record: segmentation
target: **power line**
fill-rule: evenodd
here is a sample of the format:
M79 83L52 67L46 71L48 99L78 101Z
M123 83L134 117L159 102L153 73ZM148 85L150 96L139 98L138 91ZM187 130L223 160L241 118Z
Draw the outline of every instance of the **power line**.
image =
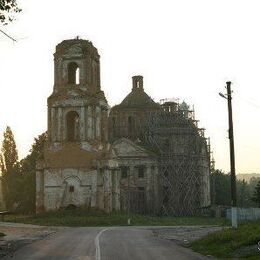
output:
M16 42L18 41L6 33L2 30L0 29L1 34L2 33L14 42Z
M251 105L257 108L260 108L260 105L257 104L253 101L247 98L241 97L239 95L239 99L241 99Z

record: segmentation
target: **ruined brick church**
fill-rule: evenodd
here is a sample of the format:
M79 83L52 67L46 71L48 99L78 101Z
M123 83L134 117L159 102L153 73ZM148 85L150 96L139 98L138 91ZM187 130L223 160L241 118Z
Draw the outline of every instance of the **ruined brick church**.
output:
M52 94L48 97L48 122L47 139L44 151L44 157L37 162L36 177L36 212L56 210L69 207L82 207L99 209L106 212L117 211L130 211L139 213L148 214L193 215L210 205L209 174L210 170L210 149L208 141L204 136L204 129L199 128L193 112L186 103L167 99L157 103L144 92L143 76L132 76L132 90L119 105L110 108L100 84L100 57L97 50L90 41L77 38L63 41L57 45L54 55L54 85Z

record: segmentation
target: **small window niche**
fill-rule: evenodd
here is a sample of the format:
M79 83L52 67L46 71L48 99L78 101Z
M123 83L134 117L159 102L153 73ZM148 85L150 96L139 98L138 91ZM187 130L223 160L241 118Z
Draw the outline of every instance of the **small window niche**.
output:
M79 139L79 116L77 112L75 111L71 111L67 113L66 117L67 137L67 141L72 142L78 141Z
M128 125L127 126L128 130L127 128L128 132L128 136L131 137L133 136L134 132L134 123L135 125L134 118L131 116L129 116L128 119Z
M138 191L140 192L144 192L145 190L145 188L143 187L138 187Z
M139 166L138 169L138 178L143 179L145 176L145 167L143 166Z
M121 177L122 179L126 179L128 176L128 167L124 166L122 167L121 168Z
M80 69L77 63L73 62L71 62L70 64L69 62L68 69L68 83L71 84L80 84Z
M70 193L74 192L74 186L70 185L69 188L69 192L72 192Z

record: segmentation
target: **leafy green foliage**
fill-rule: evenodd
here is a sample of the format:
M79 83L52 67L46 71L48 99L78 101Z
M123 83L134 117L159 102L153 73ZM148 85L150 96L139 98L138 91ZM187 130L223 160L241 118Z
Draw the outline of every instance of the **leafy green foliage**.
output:
M43 153L44 145L47 135L48 134L44 133L35 138L34 142L30 151L30 154L20 162L21 168L22 187L21 196L21 202L20 211L25 212L35 212L35 197L36 195L35 184L36 164L37 160L42 158L43 157Z
M0 167L2 174L2 178L3 196L6 208L9 210L13 210L19 199L19 190L20 184L19 186L20 177L19 179L20 165L18 159L18 155L14 138L14 136L10 127L7 127L4 133L4 137L2 145L0 160Z
M0 0L0 23L4 24L5 26L9 22L13 21L15 12L16 13L21 12L21 9L18 7L17 2L16 0Z
M257 244L260 239L260 220L257 221L249 222L242 224L236 229L227 228L223 230L212 233L199 240L195 241L191 244L191 248L196 251L206 255L212 255L221 258L237 257L241 257L250 256L260 256L260 253L257 249ZM249 247L249 250L241 250ZM253 249L250 249L251 245Z
M43 151L44 145L46 138L46 132L40 135L35 139L31 149L29 155L20 162L18 160L18 156L13 134L10 127L8 127L4 133L4 137L2 147L2 154L0 154L0 167L2 174L2 178L3 194L5 205L7 210L20 212L27 213L31 213L35 212L35 184L36 162L39 159L43 157Z
M33 224L48 226L122 226L127 225L128 214L113 213L109 214L98 210L79 208L72 210L62 210L54 212L47 212L35 215L8 215L5 217L5 221ZM169 217L147 216L135 214L130 215L132 225L150 225L155 226L188 225L225 225L230 223L225 219L218 218L196 217Z
M2 160L3 164L1 164L1 168L2 172L8 171L6 172L8 172L12 171L15 165L18 165L18 155L16 145L14 138L14 136L10 127L8 126L6 129L5 133L4 131L4 139L2 145L2 150L1 148L2 154Z
M230 174L227 174L220 170L215 170L211 175L211 193L212 202L216 205L221 205L230 206L231 204L231 191ZM251 178L250 182L249 183L244 180L237 180L236 182L237 194L237 205L240 207L255 207L258 205L251 200L255 187L257 184L257 178Z
M255 188L254 195L253 193L252 201L253 201L258 204L258 207L260 207L260 180L259 180Z
M211 182L212 186L211 188L212 192L214 189L214 196L215 204L218 205L224 205L229 206L231 202L231 198L230 196L231 192L230 183L230 176L229 174L225 174L223 171L219 170L215 170L211 175ZM214 184L214 188L213 186Z

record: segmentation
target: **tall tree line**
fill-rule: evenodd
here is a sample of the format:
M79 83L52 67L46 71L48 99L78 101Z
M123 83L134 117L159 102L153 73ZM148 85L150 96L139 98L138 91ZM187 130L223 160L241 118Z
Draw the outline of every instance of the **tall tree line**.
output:
M20 165L18 159L18 155L16 146L13 134L10 127L7 127L4 133L4 137L0 157L0 167L2 175L2 191L5 205L7 209L13 208L18 201L20 190L19 191L20 185L19 186L20 177Z
M35 212L35 184L36 164L37 160L41 158L43 154L44 143L46 139L46 133L44 133L35 138L32 146L29 153L25 158L20 161L18 159L18 155L16 146L14 136L10 127L7 127L4 133L4 137L1 150L0 157L0 164L2 187L2 192L4 203L5 209L9 211L15 211L27 213L31 213Z
M226 174L221 170L217 169L212 172L210 177L211 181L211 200L213 205L217 205L230 206L231 204L231 185L230 181L231 179L230 174ZM236 180L237 192L237 207L255 207L260 206L260 197L258 203L258 197L257 188L259 185L259 197L260 195L260 178L252 177L248 183L244 180Z

